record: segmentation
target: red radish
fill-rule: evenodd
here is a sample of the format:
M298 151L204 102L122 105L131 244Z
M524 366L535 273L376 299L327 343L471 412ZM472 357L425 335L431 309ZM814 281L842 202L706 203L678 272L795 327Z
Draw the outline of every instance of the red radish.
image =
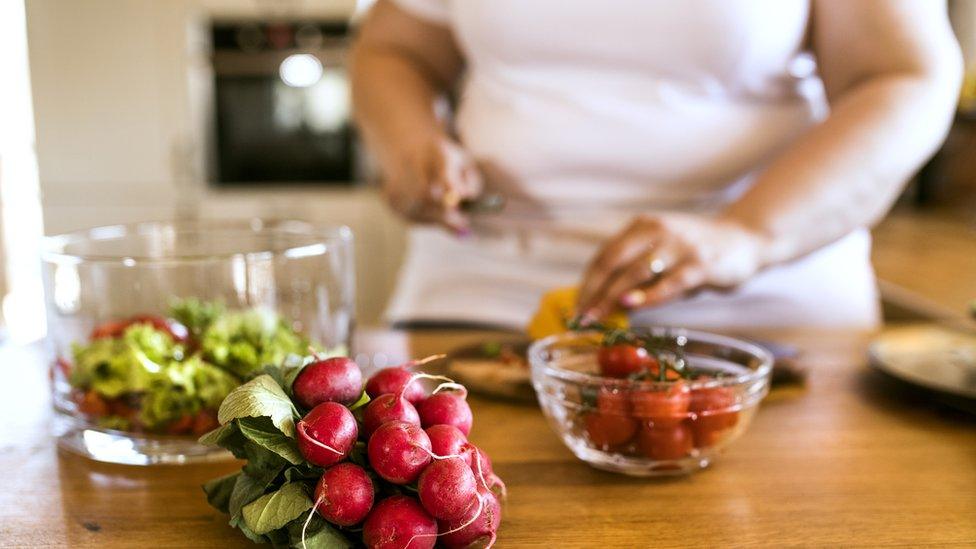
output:
M493 465L487 453L472 444L468 444L469 449L472 454L471 465L473 472L477 475L483 475L486 479L493 474ZM479 476L479 482L482 480Z
M412 404L405 399L394 394L386 393L369 402L363 415L363 424L368 437L384 423L391 421L402 421L420 426L420 418L417 411Z
M352 413L343 405L333 402L325 402L312 409L296 426L299 450L306 459L315 465L328 467L346 458L356 442L358 434L358 426Z
M455 521L471 516L471 508L478 505L477 482L474 474L466 463L459 457L432 461L424 470L418 479L418 494L421 502L426 510L438 520Z
M473 420L472 412L465 399L466 393L442 392L432 395L419 404L418 411L421 419L421 423L425 428L437 425L452 425L456 427L466 436L470 433Z
M379 502L369 514L363 528L363 542L370 549L432 549L437 541L437 523L414 498L402 495L394 495Z
M472 462L471 452L465 451L467 440L464 434L458 429L452 425L434 425L425 430L429 437L431 444L432 452L438 456L460 456L465 463L470 466Z
M403 397L412 404L416 405L425 398L424 390L421 384L415 380L411 381L414 375L412 371L408 370L405 365L382 369L375 374L368 380L365 390L372 399L387 393L397 394L403 391Z
M431 444L428 436L419 426L401 421L392 421L384 424L378 428L369 440L367 450L369 461L376 473L387 481L396 484L408 484L414 482L431 460Z
M316 508L319 514L328 521L339 526L350 526L361 522L367 515L372 508L374 499L373 484L363 468L352 463L341 463L330 468L325 471L316 486L315 491Z
M488 487L492 494L501 500L505 499L507 496L507 487L500 477L492 473L487 480Z
M439 523L440 535L439 540L442 545L448 549L465 548L484 548L489 547L494 543L501 519L501 507L497 498L489 492L482 491L478 494L484 504L476 506L469 515L462 520L450 521L443 521ZM472 521L472 514L477 512L478 516Z
M338 402L344 404L350 404L354 402L360 397L362 390L362 377L360 369L356 363L347 357L333 357L311 363L304 367L293 383L292 388L296 400L305 408L312 408L324 402Z

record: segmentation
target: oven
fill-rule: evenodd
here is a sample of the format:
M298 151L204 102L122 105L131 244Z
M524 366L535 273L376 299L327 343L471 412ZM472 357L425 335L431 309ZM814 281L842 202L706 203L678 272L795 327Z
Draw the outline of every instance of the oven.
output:
M210 154L212 183L216 186L259 186L311 184L352 185L362 179L359 143L351 120L351 100L347 62L350 39L349 24L343 20L254 22L215 21L212 25L215 127Z

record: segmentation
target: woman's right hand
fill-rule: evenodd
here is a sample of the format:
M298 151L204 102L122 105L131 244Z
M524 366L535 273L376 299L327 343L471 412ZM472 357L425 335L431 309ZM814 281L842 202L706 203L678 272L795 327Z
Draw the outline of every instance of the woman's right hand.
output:
M412 221L441 224L456 235L463 236L470 232L469 219L459 208L463 200L476 198L482 191L481 175L471 155L454 141L443 135L437 135L415 141L401 150L396 159L387 166L384 188L388 200L394 209Z

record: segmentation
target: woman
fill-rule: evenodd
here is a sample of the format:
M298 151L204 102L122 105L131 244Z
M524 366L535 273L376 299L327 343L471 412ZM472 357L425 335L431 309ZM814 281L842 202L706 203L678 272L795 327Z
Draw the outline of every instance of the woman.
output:
M544 290L578 283L580 312L594 321L623 306L640 322L707 327L810 326L871 327L879 317L866 228L885 214L905 182L944 139L958 93L961 63L943 2L912 0L706 0L664 1L380 0L365 20L353 55L354 98L360 124L382 167L391 205L413 221L438 225L411 228L407 258L388 315L392 321L469 321L510 326L523 326ZM459 91L453 135L442 98ZM502 211L480 211L486 197L505 199Z

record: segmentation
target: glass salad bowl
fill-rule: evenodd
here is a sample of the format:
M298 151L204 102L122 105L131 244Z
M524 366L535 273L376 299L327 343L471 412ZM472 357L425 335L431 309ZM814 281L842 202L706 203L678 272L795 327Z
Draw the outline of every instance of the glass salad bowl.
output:
M304 221L259 220L159 222L104 227L46 238L42 255L48 326L48 342L53 358L50 372L61 447L97 460L130 464L181 463L226 457L196 443L197 437L215 427L217 407L230 390L267 368L298 361L313 349L324 354L347 353L353 327L354 281L351 231L345 227L320 227Z
M660 328L649 328L634 331L645 341L653 341L654 364L675 363L684 375L668 369L655 370L653 375L610 377L600 374L607 371L601 349L605 349L605 334L594 332L570 332L536 341L529 350L532 381L541 407L552 428L576 456L596 468L636 476L649 476L685 474L708 466L722 450L740 436L748 427L760 402L768 392L773 359L770 353L758 346L738 339L697 331Z

